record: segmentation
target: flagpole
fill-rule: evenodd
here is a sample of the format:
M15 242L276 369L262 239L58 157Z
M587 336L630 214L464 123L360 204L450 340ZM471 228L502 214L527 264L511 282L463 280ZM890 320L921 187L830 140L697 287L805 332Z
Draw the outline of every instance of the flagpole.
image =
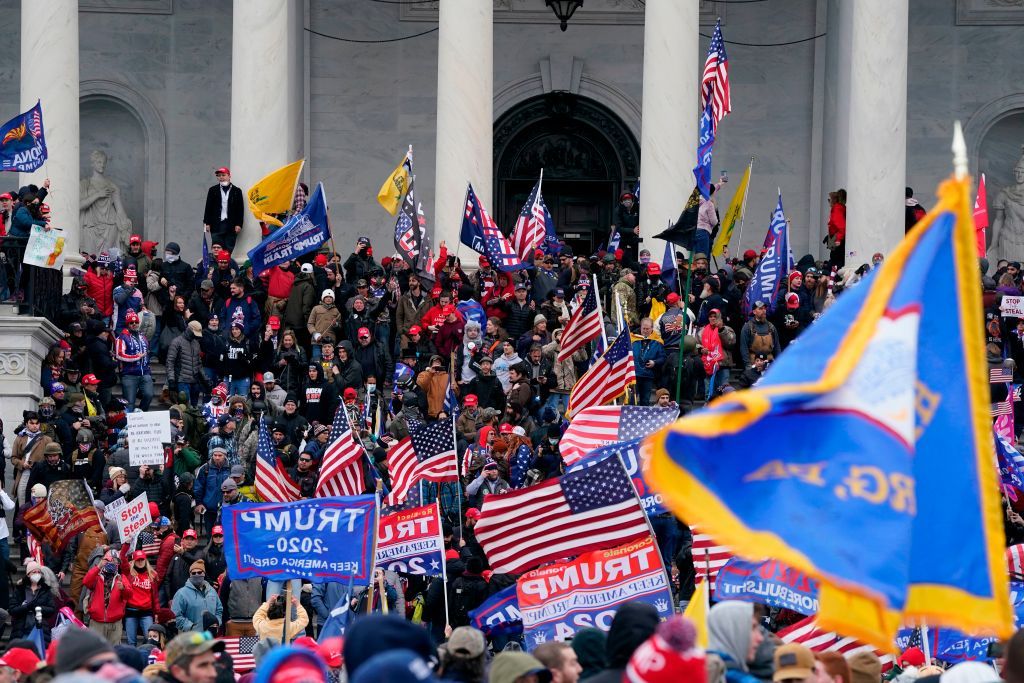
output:
M375 499L374 514L374 525L373 544L371 556L371 566L367 568L369 574L367 600L367 614L372 614L373 609L374 587L373 574L376 564L376 554L379 532L380 510L381 501L380 494L382 486L382 482L379 478L376 483L376 488L374 494Z
M688 313L689 315L689 297L695 252L691 247L689 255L689 264L687 274L685 291L681 295L681 301L683 304L683 320L684 324L681 328L680 333L681 334L678 355L676 387L676 401L681 406L681 392L684 339L689 327Z
M600 327L604 349L607 350L608 344L604 320L600 293L598 289L596 274L592 275L592 285L596 301L599 318L601 322Z
M666 583L670 593L672 593L672 585L670 573L662 555L655 531L641 500L632 477L629 478L637 501L640 505L643 516L653 543L655 552L661 563ZM616 457L622 466L624 471L628 471L622 458L621 453L616 453ZM673 614L677 612L676 606L677 602L674 598L672 601L672 608ZM639 450L636 456L639 457Z
M370 465L371 469L376 473L378 485L383 479L361 437L352 424L348 413L343 402L338 409L343 411L350 430L353 434L353 438L359 445L362 448L364 457Z
M752 176L752 167L755 157L751 155L751 160L748 166L749 172L747 179L747 183L744 192L744 196L741 208L740 223L739 235L737 243L737 251L742 248L742 242L743 226L745 217L747 201L749 196L750 179Z
M705 604L705 611L710 610L710 565L709 552L708 548L704 548L705 562L705 574L704 578L705 588L703 597Z
M436 509L438 526L438 533L440 534L442 555L442 580L444 600L445 620L446 630L450 625L449 609L447 591L447 574L446 567L447 559L443 556L445 555L443 529L440 512L440 498Z
M462 501L462 488L461 477L457 476L456 483L458 520L461 528L463 518L461 505ZM456 471L459 465L458 460L457 440L458 440L455 417L454 418L454 413L451 417L452 421L453 437L453 443L456 447Z
M925 659L925 666L929 666L931 663L931 649L929 641L929 630L926 622L922 621L921 625L922 647Z

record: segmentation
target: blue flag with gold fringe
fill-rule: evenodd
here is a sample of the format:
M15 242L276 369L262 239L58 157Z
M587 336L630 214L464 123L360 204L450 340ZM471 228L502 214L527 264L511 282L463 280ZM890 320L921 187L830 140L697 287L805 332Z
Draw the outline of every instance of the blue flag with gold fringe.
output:
M901 622L954 627L973 634L1011 635L1013 623L1003 549L1002 515L993 452L981 298L968 179L947 181L940 189L938 205L885 260L884 265L865 282L847 292L777 360L755 389L729 394L651 437L648 481L678 516L751 561L775 558L820 580L819 625L888 650ZM942 540L956 538L953 552Z

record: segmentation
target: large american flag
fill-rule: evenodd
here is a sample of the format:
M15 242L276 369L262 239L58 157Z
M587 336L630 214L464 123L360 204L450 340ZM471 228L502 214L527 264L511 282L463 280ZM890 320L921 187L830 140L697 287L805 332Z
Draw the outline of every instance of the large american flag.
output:
M716 542L708 535L700 532L696 527L691 527L693 539L692 550L693 563L696 575L695 583L701 583L706 575L710 577L712 589L715 579L721 569L733 556L729 548Z
M701 111L705 109L708 99L712 98L712 131L716 133L718 122L731 111L731 98L728 74L728 60L723 39L719 20L712 35L704 68L701 86Z
M507 238L500 230L476 196L471 184L467 188L467 198L460 239L463 243L477 251L486 255L491 263L499 270L508 272L528 268L527 264L522 263L518 255Z
M563 435L559 443L559 449L563 459L568 466L578 461L595 449L608 444L638 439L653 433L661 427L670 423L678 417L678 409L674 407L616 405L588 407L578 413Z
M568 360L575 352L592 340L600 336L602 329L602 321L595 291L593 287L587 287L582 302L574 308L560 338L560 346L557 358L558 362Z
M521 210L512 234L512 244L523 263L529 261L535 248L542 244L546 233L545 210L541 193L542 175L533 188Z
M289 502L299 500L300 496L300 491L298 487L291 479L278 459L270 439L265 420L261 417L258 435L256 458L257 456L254 487L257 494L266 502Z
M798 643L815 652L837 652L847 659L863 651L874 652L881 660L883 672L892 667L893 660L892 656L875 650L872 646L861 643L857 640L818 628L815 617L810 616L778 632L777 636L785 643Z
M255 668L255 663L253 653L253 649L259 639L252 636L243 636L239 637L229 637L220 639L225 645L225 653L231 656L233 663L233 669L235 673L247 673Z
M1007 548L1005 552L1008 572L1012 575L1024 576L1024 544L1016 544Z
M578 555L586 551L610 548L648 536L649 530L643 510L632 483L620 459L614 456L588 468L526 488L485 497L480 518L474 530L493 571L497 573L521 573L544 563Z
M363 464L363 448L355 440L345 407L342 403L336 410L331 430L330 441L323 455L316 491L317 497L341 496L353 496L362 494L366 486Z
M1013 380L1012 369L1000 366L990 369L990 383L994 384L999 383L1011 383Z
M632 353L631 340L628 329L623 329L601 358L581 377L570 393L568 416L570 420L585 408L609 403L623 394L629 385L635 383L636 377L634 358Z
M409 436L403 439L388 452L387 461L392 483L392 490L387 500L388 505L395 505L404 501L409 491L421 479L437 483L456 482L459 476L455 442L454 422L448 419L421 426L413 430Z

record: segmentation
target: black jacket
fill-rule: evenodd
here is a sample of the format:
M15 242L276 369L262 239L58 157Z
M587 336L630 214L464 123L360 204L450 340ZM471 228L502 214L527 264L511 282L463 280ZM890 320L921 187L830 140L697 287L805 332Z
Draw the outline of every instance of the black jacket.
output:
M203 223L211 226L211 232L216 231L220 224L221 206L221 186L217 184L209 188L204 209ZM227 218L230 226L242 225L244 214L244 206L242 190L232 184L229 189L227 207Z

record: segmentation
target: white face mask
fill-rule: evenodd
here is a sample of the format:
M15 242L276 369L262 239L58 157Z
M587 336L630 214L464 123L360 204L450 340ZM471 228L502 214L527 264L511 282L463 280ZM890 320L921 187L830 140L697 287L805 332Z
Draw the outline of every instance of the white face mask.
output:
M30 581L34 584L39 583L42 579L42 573L34 573L29 576Z
M165 252L165 261L170 262L174 262L178 259L178 255L169 252Z
M229 180L224 180L219 183L221 187L227 187L231 184Z

